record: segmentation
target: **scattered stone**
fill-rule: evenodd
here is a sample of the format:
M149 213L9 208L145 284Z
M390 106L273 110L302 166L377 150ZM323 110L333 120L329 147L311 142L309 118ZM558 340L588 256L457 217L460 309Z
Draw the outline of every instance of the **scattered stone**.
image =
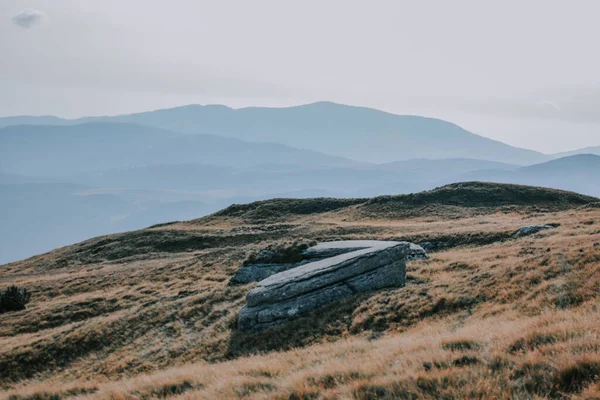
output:
M556 228L555 227L551 225L533 225L529 226L526 226L521 228L514 233L512 237L514 238L518 238L531 235L537 233L541 231L548 230Z
M241 310L238 319L238 327L244 330L264 327L286 321L325 305L358 292L371 291L387 287L403 286L406 280L405 261L428 257L424 249L419 246L408 242L376 241L340 241L320 243L306 251L311 255L338 254L331 257L307 263L275 274L259 282L257 286L248 293L246 306Z

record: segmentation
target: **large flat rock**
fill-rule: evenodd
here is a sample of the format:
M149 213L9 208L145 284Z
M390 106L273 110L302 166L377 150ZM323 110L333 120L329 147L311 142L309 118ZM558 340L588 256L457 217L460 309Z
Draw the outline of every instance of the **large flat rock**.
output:
M289 319L357 292L369 291L394 286L402 286L405 282L405 260L427 257L425 251L419 246L406 242L378 241L340 241L320 243L306 251L314 254L333 253L337 255L299 266L273 275L259 282L257 286L248 293L246 305L241 312L238 320L240 328L245 329L270 325ZM339 254L343 250L348 252Z

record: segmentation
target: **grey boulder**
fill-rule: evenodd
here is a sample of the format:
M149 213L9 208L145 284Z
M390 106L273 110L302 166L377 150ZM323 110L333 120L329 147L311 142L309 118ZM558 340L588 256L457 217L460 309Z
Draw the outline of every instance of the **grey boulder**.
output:
M403 286L405 282L405 261L428 257L426 253L420 246L406 242L378 241L340 241L320 243L306 251L311 254L338 254L327 258L305 264L273 275L259 282L257 286L248 293L246 305L239 314L238 325L240 329L259 328L283 322L355 293L375 290L387 287Z

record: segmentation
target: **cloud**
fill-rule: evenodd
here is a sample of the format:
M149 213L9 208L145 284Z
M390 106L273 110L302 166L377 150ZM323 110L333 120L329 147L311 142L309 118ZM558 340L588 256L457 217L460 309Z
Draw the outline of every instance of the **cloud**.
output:
M39 11L35 10L25 10L12 17L13 23L23 28L28 29L40 23L44 18L44 14Z

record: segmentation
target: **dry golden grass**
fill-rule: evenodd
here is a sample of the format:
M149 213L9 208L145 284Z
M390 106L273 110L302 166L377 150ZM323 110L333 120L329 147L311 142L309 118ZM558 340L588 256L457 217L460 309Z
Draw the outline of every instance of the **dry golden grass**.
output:
M221 216L96 239L0 268L0 286L12 284L28 287L34 294L26 310L0 315L0 383L4 397L16 399L96 398L100 399L183 398L314 399L439 398L600 398L600 209L591 207L560 211L524 209L496 209L455 219L452 215L378 219L362 215L355 205L322 213L290 216L275 222L252 222L238 216ZM430 260L409 263L407 287L357 295L290 323L244 334L235 329L235 319L252 285L230 286L227 282L247 255L256 250L282 240L344 239L348 238L447 241L451 247L431 254ZM556 223L559 228L515 241L506 238L522 225Z

